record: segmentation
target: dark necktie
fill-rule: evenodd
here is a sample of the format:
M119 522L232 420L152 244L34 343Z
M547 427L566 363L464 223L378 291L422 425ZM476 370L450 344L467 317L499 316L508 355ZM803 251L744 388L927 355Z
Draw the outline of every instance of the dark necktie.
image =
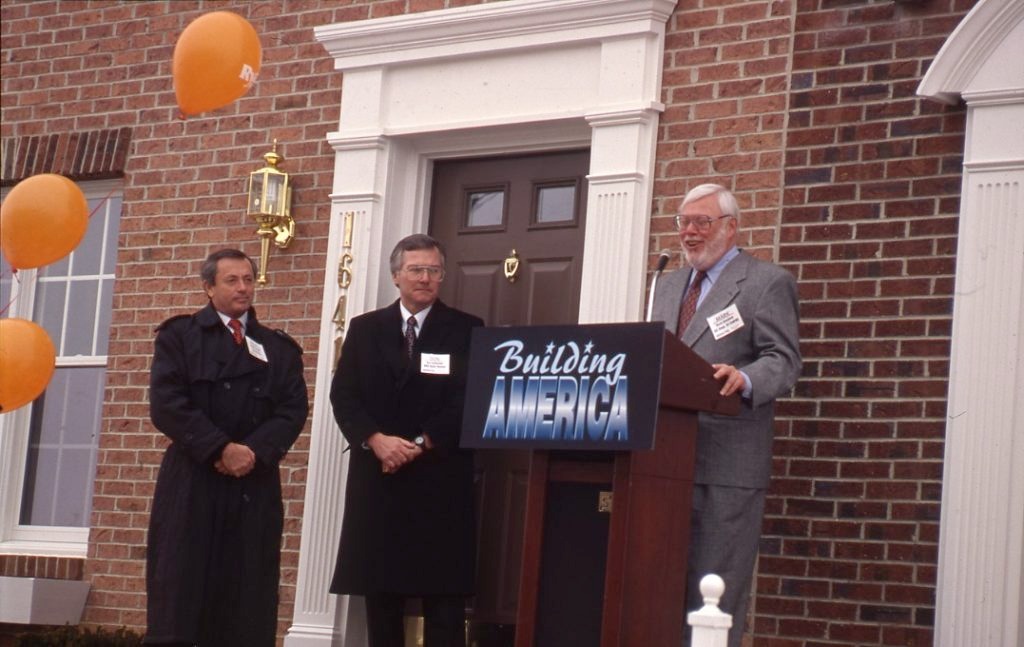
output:
M416 320L415 316L410 316L407 321L407 326L405 332L405 349L407 357L411 359L413 354L413 347L416 340Z
M701 285L706 277L706 273L702 271L698 271L685 296L680 310L677 331L677 336L681 337L685 331L696 311L701 289Z
M238 319L231 319L228 324L232 331L234 341L236 345L242 345L243 341L242 324Z

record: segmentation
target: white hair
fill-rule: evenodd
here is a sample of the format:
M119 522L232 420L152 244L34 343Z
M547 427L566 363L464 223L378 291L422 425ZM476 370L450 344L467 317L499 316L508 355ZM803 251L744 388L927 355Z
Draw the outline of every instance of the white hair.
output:
M738 222L740 213L738 203L735 197L729 190L722 186L717 184L707 183L709 184L702 184L690 190L684 198L680 206L680 211L687 205L703 198L713 195L717 195L719 207L723 215L733 216Z

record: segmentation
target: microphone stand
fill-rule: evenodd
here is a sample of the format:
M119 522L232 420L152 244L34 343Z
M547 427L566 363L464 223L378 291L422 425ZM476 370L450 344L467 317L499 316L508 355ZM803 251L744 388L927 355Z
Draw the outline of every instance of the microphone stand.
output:
M654 274L648 300L645 322L652 322L654 298L659 278L670 258L670 254L668 250L663 250L660 255L658 264Z

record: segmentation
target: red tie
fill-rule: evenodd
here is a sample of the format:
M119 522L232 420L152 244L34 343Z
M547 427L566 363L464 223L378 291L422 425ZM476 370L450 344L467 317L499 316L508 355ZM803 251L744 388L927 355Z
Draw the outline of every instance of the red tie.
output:
M702 283L706 277L706 273L702 271L698 271L687 292L681 306L677 330L677 336L681 337L685 331L696 311Z
M236 345L242 345L243 341L242 325L240 321L236 319L231 319L228 324L232 331L234 341Z

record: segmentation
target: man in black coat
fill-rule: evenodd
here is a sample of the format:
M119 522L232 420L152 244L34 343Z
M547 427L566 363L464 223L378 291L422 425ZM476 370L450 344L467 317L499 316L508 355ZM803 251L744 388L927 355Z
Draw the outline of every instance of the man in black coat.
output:
M254 264L243 252L227 249L209 255L200 273L210 303L197 313L170 318L158 327L150 384L151 417L156 428L171 439L159 470L151 513L147 552L147 644L211 647L274 647L276 633L280 552L283 518L279 464L301 431L309 411L300 346L286 334L261 326L251 306L254 294Z
M424 613L424 639L426 647L462 647L465 643L465 597L473 593L475 557L472 454L458 448L471 328L484 324L479 318L450 308L437 299L445 268L444 248L430 236L418 234L403 238L392 251L390 267L400 298L388 307L355 317L350 323L330 393L335 417L351 449L342 533L331 593L365 595L370 647L404 647L403 613L406 597L422 598Z

